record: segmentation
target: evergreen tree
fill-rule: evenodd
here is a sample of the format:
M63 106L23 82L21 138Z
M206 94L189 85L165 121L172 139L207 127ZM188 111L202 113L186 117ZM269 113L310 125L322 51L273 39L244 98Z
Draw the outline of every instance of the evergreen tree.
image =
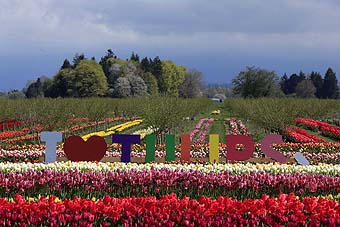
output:
M105 75L107 79L108 84L109 82L109 77L111 64L109 60L110 59L115 59L117 58L111 49L108 49L106 55L102 57L99 63L101 65Z
M61 65L61 69L68 69L72 68L72 66L70 62L69 63L68 59L65 59L62 66Z
M151 73L154 75L157 80L158 86L159 86L161 82L162 72L162 62L158 56L157 56L153 59L151 69Z
M50 97L54 98L59 96L57 94L56 92L56 88L54 82L54 80L50 78L46 78L43 83L43 89L44 97Z
M141 65L140 65L142 70L145 72L151 72L151 66L148 58L146 57L144 57L141 61Z
M73 68L76 68L77 66L80 62L81 61L86 59L84 54L82 53L80 54L76 53L73 59Z
M112 58L116 57L112 50L110 49L108 49L106 55L102 57L99 63L102 67L105 65L106 60Z
M310 80L312 81L314 86L315 86L316 90L315 96L318 98L322 98L323 79L321 75L319 74L321 73L315 72L313 71L310 75Z
M328 98L333 99L338 98L339 89L338 82L336 75L331 68L328 68L328 69L325 75L322 90L322 97L324 98Z
M288 81L287 86L287 91L288 93L286 94L291 94L296 93L296 86L305 78L303 74L301 76L301 72L300 75L294 74L291 75Z
M76 93L76 89L74 86L75 77L75 73L74 69L62 69L57 72L53 79L53 84L51 90L48 91L48 96L51 97L78 97L78 94Z
M283 93L287 95L288 94L289 80L289 79L286 73L283 73L285 74L281 77L280 82L280 86Z
M134 61L139 63L140 60L138 54L135 54L133 51L132 54L130 58L130 61Z
M135 61L139 63L140 62L140 58L138 54L136 54L135 57Z
M306 79L305 73L301 70L300 69L299 76L300 82Z

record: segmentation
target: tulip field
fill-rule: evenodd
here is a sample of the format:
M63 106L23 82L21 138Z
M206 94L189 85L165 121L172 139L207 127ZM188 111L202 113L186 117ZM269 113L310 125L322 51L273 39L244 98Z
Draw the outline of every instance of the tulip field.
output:
M112 99L56 100L43 99L39 100L13 101L0 100L0 107L5 110L0 115L0 226L193 226L340 226L340 127L338 123L338 104L325 100L264 99L250 100L230 99L218 104L206 99L183 100L161 97L154 99L135 99L116 100ZM107 149L101 162L69 162L63 150L63 142L70 135L79 135L85 142L92 136L100 136L107 141ZM210 144L208 139L210 134L227 135L240 135L252 137L255 143L253 156L249 160L231 162L226 159L228 152L226 143L218 143L218 162L209 163ZM272 148L287 157L287 163L279 163L264 155L260 145L263 134L280 133L283 137L283 143L272 144ZM40 138L42 131L58 131L63 133L63 141L57 144L57 162L44 163L46 145ZM142 143L131 145L131 162L121 163L122 146L111 142L111 135L124 134L140 135ZM190 162L181 162L181 144L178 138L184 133L189 134L191 143ZM145 163L146 151L145 136L156 134L155 162ZM175 161L165 162L167 149L164 140L164 134L175 134ZM310 165L300 165L293 157L298 151L309 161ZM235 148L242 152L242 143Z

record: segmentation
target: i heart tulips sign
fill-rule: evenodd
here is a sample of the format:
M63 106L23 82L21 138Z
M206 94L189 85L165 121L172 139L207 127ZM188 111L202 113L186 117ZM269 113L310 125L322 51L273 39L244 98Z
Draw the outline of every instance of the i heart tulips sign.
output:
M71 136L66 139L64 143L64 151L68 159L72 161L99 161L105 156L107 145L104 139L98 136L92 136L86 142L79 136ZM252 157L255 147L255 143L250 136L242 135L226 135L226 142L227 154L226 159L230 161L245 161ZM281 135L275 134L269 134L261 142L261 151L267 156L278 162L283 163L287 163L287 158L281 153L272 148L273 143L278 144L283 143ZM122 149L121 162L131 162L131 145L140 143L140 135L116 134L112 136L112 143L118 143L122 145ZM46 148L45 163L48 163L56 161L56 144L62 140L62 132L41 132L41 140L46 142ZM209 162L214 163L219 161L219 152L218 148L219 142L219 135L209 135ZM181 154L180 158L182 162L190 162L190 134L183 134L181 137ZM146 153L145 162L151 162L155 160L155 135L146 135ZM166 135L166 161L175 161L175 135ZM294 159L300 164L305 165L309 165L308 160L302 155L304 154L297 152ZM244 148L241 152L237 148L240 144Z

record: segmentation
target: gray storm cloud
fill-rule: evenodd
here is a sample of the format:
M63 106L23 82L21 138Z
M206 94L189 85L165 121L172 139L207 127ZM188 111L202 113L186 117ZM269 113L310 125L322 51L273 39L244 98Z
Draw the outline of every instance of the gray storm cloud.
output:
M15 88L22 88L27 80L32 80L41 75L53 76L65 58L71 59L76 52L84 52L88 57L95 56L99 59L110 47L122 58L128 57L135 50L142 56L154 57L158 55L163 59L170 59L179 64L196 68L204 73L206 80L210 82L228 82L247 65L254 65L274 70L279 74L297 72L301 70L308 72L313 70L324 72L330 65L336 71L340 70L338 63L340 47L340 25L340 0L194 0L102 0L95 1L73 0L0 0L0 76L1 80L0 89Z
M34 52L43 49L50 51L61 51L71 48L84 48L88 49L105 48L111 45L129 45L146 48L169 49L176 48L180 51L249 51L254 52L268 49L282 51L310 48L314 50L327 48L335 51L340 50L340 28L337 23L340 19L340 4L334 1L303 0L299 1L291 0L283 1L261 0L232 1L220 0L205 1L201 0L173 1L140 0L116 1L23 1L1 0L0 5L0 18L2 34L0 38L0 51L4 53L9 52L13 53L13 46L18 47L14 52L19 52L23 49Z

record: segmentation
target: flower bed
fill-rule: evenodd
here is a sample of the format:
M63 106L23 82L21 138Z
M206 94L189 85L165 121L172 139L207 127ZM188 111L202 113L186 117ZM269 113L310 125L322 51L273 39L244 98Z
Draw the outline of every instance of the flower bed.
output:
M144 164L113 162L115 163L91 162L69 162L57 162L48 164L38 163L0 163L0 173L5 173L16 172L22 173L30 170L35 171L49 170L52 171L73 171L77 170L81 172L93 171L98 172L116 171L145 170L160 170L164 169L171 170L188 171L197 170L203 173L207 173L211 172L215 173L219 173L227 171L233 175L248 174L255 172L257 173L262 172L274 174L294 173L309 174L320 174L328 176L335 176L340 175L340 165L326 164L311 165L309 166L273 163L263 164L253 164L249 163L243 164L235 163L237 164L187 164L165 163L148 163Z
M297 119L293 119L297 122L297 124L307 128L315 131L320 130L323 135L335 140L340 140L340 127L328 124L328 123L310 119L300 118L295 118Z
M315 174L289 173L276 173L254 172L239 174L232 174L228 171L223 171L216 173L211 171L205 173L199 170L191 169L172 169L166 168L160 169L140 170L138 168L123 171L119 170L102 172L94 171L81 172L77 170L63 171L52 171L48 170L38 171L29 170L22 173L0 173L0 194L2 197L7 196L11 197L18 193L26 196L51 195L55 195L64 198L73 198L74 196L89 197L95 196L100 198L106 195L117 197L136 196L159 196L171 193L188 196L191 198L197 198L201 196L215 197L220 196L227 196L238 199L255 198L259 198L264 193L271 196L276 196L281 193L293 193L303 197L307 196L336 195L340 194L340 177Z
M76 125L62 131L64 133L77 132L75 131L83 130L88 128L93 127L97 125L98 126L104 124L111 123L115 121L125 121L134 120L134 118L118 117L114 117L116 118L105 118L104 120L97 122L89 122L84 124ZM78 119L74 122L78 122L81 120L87 121L90 119L86 118L82 118Z
M126 129L139 124L143 122L143 120L141 119L137 120L135 120L126 122L121 124L116 125L109 128L105 131L94 132L87 134L81 137L85 140L85 141L91 137L92 136L100 136L102 137L109 136L117 132L120 132Z
M190 134L190 139L192 143L196 144L200 144L204 142L208 134L209 128L212 124L213 123L213 119L211 118L203 118L202 120L201 118L195 127Z
M23 123L22 121L13 120L9 120L5 122L0 122L0 130L3 130L16 127L24 124Z
M58 162L49 164L35 163L0 163L0 225L11 226L21 225L36 226L138 226L142 225L165 226L214 226L245 225L251 226L266 225L270 226L281 225L299 225L335 226L340 224L340 207L338 201L340 197L340 165L328 165L324 164L307 166L280 164L168 164L157 164L74 162Z
M303 143L318 142L316 143L326 142L325 140L309 133L306 131L298 127L291 127L287 129L286 130L287 136L294 141L299 143Z
M186 197L181 199L177 198L173 193L158 199L153 197L113 198L108 196L100 200L75 198L74 200L59 200L52 196L48 198L41 198L35 202L29 202L20 196L16 196L11 202L0 198L0 225L12 226L17 225L24 226L28 225L61 226L131 226L233 226L276 226L280 225L289 226L303 225L322 226L335 226L340 225L340 207L339 202L322 198L306 197L301 201L293 194L281 194L276 199L264 195L259 199L249 199L245 201L234 200L227 197L220 197L215 200L205 197L195 200Z
M334 153L315 153L305 152L301 152L306 159L312 164L326 163L331 164L340 164L340 152ZM294 158L296 152L283 152L283 155L287 157L288 158Z
M148 135L153 133L153 132L157 130L153 129L155 128L149 127L145 129L141 129L134 132L132 134L140 135L140 138L143 139Z
M235 135L249 135L248 129L246 127L241 120L239 120L235 118L227 118L225 121L226 127L230 129L225 131L229 132L228 133L228 134Z
M41 126L35 125L37 126L31 127L32 128L26 127L22 128L22 133L21 131L11 132L4 132L0 133L0 139L3 138L6 139L1 141L1 142L5 144L14 144L20 142L31 140L39 140L40 136L39 132L43 130L44 128L45 127ZM116 117L114 118L106 118L100 121L96 122L90 122L83 124L76 125L64 130L62 130L62 133L71 133L86 129L92 127L117 121L135 120L135 118ZM86 118L80 118L75 120L75 122L78 122L82 120L84 121L88 121L90 119ZM23 125L22 121L19 125ZM72 120L70 121L74 121L74 119Z
M21 131L8 131L4 132L0 132L0 139L5 139L21 135L25 134L25 132Z

